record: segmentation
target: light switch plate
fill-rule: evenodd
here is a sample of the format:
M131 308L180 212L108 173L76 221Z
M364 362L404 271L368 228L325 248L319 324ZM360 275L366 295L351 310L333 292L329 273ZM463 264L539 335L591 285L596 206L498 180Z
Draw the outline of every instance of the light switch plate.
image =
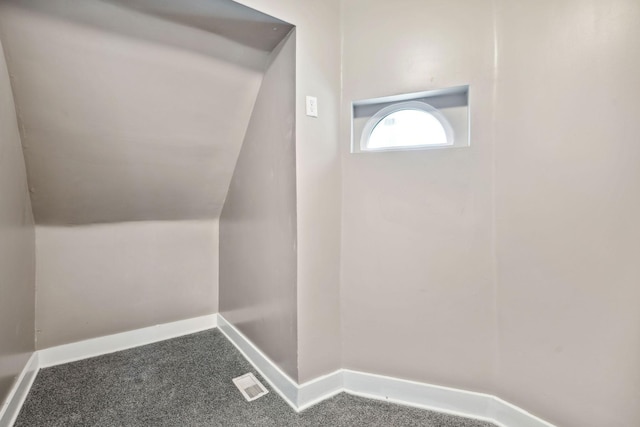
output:
M308 96L306 98L306 115L312 117L318 117L318 102L316 97Z

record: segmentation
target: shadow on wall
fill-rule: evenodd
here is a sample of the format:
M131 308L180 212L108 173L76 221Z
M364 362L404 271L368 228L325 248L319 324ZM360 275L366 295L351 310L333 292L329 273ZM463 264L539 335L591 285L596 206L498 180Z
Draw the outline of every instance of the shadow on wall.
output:
M293 379L298 380L297 295L297 213L295 109L296 79L296 34L294 30L272 53L252 114L220 219L220 259L219 286L220 312Z
M219 217L268 60L270 52L291 30L292 26L229 0L165 2L110 0L7 0L0 3L0 28L6 45L16 103L19 115L35 221L41 225L74 225L144 221L210 220Z
M70 2L62 0L6 0L7 3L17 5L32 11L118 34L194 52L258 71L263 71L268 55L291 30L292 25L229 0L206 1L202 0L191 0L176 2L159 2L151 0L74 0ZM238 54L238 45L255 50Z
M190 0L184 0L179 2L148 0L105 0L106 2L132 9L176 23L197 28L223 37L249 47L267 52L273 51L281 40L291 31L293 25L230 1Z

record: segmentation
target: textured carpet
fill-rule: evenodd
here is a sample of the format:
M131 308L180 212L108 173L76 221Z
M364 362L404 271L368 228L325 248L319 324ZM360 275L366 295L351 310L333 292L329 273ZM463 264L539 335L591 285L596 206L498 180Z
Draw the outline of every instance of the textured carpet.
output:
M295 413L268 385L225 337L216 329L112 354L41 370L36 379L15 425L19 427L48 426L335 426L412 426L435 427L488 427L492 424L342 394L321 403L299 414ZM267 395L252 402L246 402L230 380L247 372L253 372L271 390Z

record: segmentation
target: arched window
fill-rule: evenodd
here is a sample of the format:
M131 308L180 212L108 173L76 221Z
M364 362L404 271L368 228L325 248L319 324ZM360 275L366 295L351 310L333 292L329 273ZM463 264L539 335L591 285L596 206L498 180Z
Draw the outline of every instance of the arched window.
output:
M454 140L453 130L447 119L436 109L423 101L408 101L393 104L381 109L368 120L362 133L360 151L377 151L401 149L414 149L434 147L451 146Z

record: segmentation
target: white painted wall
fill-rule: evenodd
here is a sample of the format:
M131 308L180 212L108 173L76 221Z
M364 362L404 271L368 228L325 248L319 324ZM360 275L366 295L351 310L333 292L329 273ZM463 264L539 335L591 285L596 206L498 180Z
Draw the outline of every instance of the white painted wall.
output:
M297 25L296 138L297 286L280 295L295 311L297 332L285 331L297 354L297 378L301 383L342 366L410 379L495 393L561 426L639 425L640 372L637 256L640 237L634 222L640 211L636 115L638 97L640 5L635 0L511 2L504 0L419 0L381 1L241 0L245 4ZM185 28L170 11L156 10L150 17L132 10L145 2L73 2L82 9L59 12L60 1L8 0L0 4L0 35L5 40L29 165L34 165L34 205L46 224L87 224L81 227L39 227L38 285L49 302L37 314L43 328L39 347L215 311L215 297L195 302L216 287L214 219L226 195L225 178L209 175L220 153L228 182L236 159L209 139L213 113L226 118L222 124L248 122L266 55L257 45L229 57L228 42L211 43L199 22ZM471 83L472 139L469 149L349 155L348 103L360 99L458 85ZM232 120L205 95L227 90L216 85L231 68L252 85ZM30 224L25 200L10 205L11 225ZM319 98L320 118L304 116L304 96ZM225 129L233 145L245 129ZM29 271L29 239L25 237L24 273ZM14 373L29 350L10 362ZM150 222L91 225L137 219ZM340 53L344 61L341 102ZM104 48L99 59L85 54ZM97 285L86 298L87 283ZM177 81L186 91L171 91ZM185 300L178 295L188 281ZM60 300L56 290L70 293Z
M341 145L343 157L342 338L344 368L478 391L490 391L496 342L492 250L492 102L494 73L492 15L490 2L405 0L400 2L351 0L343 2L343 92ZM350 154L350 103L357 100L470 84L472 146L466 148Z
M7 0L0 3L0 23L10 48L10 61L23 133L35 214L38 224L63 227L42 229L54 242L59 240L69 256L94 233L93 224L112 224L117 235L123 225L144 236L146 227L160 227L162 222L215 219L219 214L261 78L268 52L289 27L284 22L247 11L237 20L242 3L297 25L298 53L296 60L296 139L298 235L297 306L298 365L302 381L340 367L339 312L340 212L340 160L337 141L340 79L340 40L339 1L252 0L216 6L193 0L182 1L179 8L144 0L120 1ZM321 116L314 120L303 115L305 94L318 96ZM105 260L116 256L96 233L94 246L102 247ZM162 280L152 268L147 273L149 281ZM87 285L79 282L67 285L78 290ZM43 259L53 259L57 254L43 252ZM59 281L54 277L39 281L43 284ZM139 324L135 316L122 324ZM110 323L106 330L121 327Z
M37 326L39 348L217 312L218 249L217 223L269 52L292 26L232 2L182 2L178 11L153 2L30 0L0 1L0 33L7 44L7 53L23 141L37 230L38 280Z
M295 68L296 46L295 32L291 33L271 54L247 130L220 219L220 313L256 345L292 378L297 379L297 286L296 227L295 100Z
M640 298L640 147L637 140L640 133L640 3L635 0L580 0L513 2L504 0L497 4L499 68L496 111L496 219L498 275L499 343L497 370L498 394L564 427L626 427L640 425L640 311L637 304Z
M67 227L36 226L37 286L37 348L41 349L82 340L214 313L218 311L218 221L172 221L163 222L125 223Z
M340 76L340 21L338 0L317 1L311 0L242 0L241 3L290 23L296 26L296 161L298 268L297 276L298 350L298 380L303 382L336 369L340 366L339 266L340 262L340 161L338 139ZM305 95L318 96L319 118L310 118L305 115Z
M637 100L640 96L640 4L634 0L606 2L573 0L530 2L460 0L447 2L406 0L396 2L345 0L343 8L344 51L343 130L343 329L344 365L350 368L494 393L560 426L630 426L640 424L640 410L636 402L640 393L639 268L640 230L636 225L640 212L640 152L635 141L640 133ZM352 100L463 84L471 83L471 148L461 150L349 155L348 106Z
M12 92L2 42L0 42L0 409L12 385L26 364L34 350L35 288L35 246L34 225L27 185L26 174Z
M45 0L0 2L0 21L7 48L25 150L25 154L36 222L45 225L67 225L139 221L157 221L214 219L219 216L261 79L267 52L245 46L219 35L104 2Z

